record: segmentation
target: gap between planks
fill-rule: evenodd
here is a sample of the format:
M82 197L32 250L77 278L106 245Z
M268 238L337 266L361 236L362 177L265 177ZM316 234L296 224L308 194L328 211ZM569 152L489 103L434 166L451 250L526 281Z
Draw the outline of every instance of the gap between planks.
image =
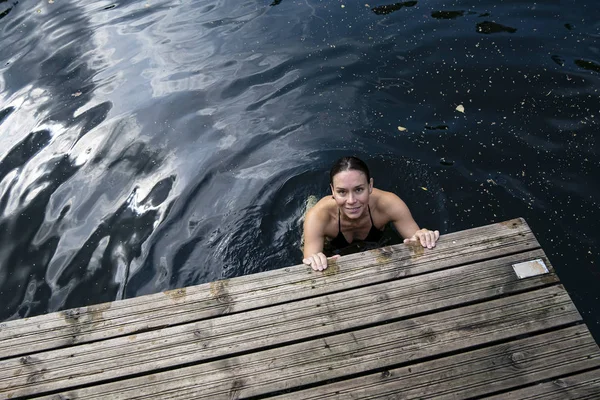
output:
M0 355L4 358L133 334L141 332L269 306L351 289L355 287L393 280L477 261L539 248L539 244L523 219L516 219L506 222L449 234L442 236L437 247L431 250L416 246L398 245L343 257L323 273L317 273L305 266L298 266L180 289L163 293L55 313L4 323L0 330ZM367 267L375 267L375 273Z
M362 374L378 369L400 364L413 363L428 357L439 357L447 353L490 344L500 341L580 322L581 318L562 286L552 286L547 288L508 297L370 328L345 333L264 351L115 382L62 392L67 398L167 398L179 396L210 399L231 398L233 389L236 398L259 396L278 391L284 388L302 387L355 374Z
M512 263L544 257L541 250L534 251L404 279L355 289L350 293L338 293L300 301L141 334L41 353L0 361L0 392L12 390L24 394L36 393L112 379L121 379L127 376L230 355L237 352L257 351L263 348L364 327L427 313L533 289L559 282L554 273L522 280L517 278L511 267ZM23 369L23 359L28 365Z

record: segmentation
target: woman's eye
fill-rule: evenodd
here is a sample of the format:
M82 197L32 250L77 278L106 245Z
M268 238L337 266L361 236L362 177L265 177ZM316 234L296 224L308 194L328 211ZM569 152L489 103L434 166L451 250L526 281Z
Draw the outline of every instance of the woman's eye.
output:
M358 188L356 191L359 193L363 191L363 189L362 188Z

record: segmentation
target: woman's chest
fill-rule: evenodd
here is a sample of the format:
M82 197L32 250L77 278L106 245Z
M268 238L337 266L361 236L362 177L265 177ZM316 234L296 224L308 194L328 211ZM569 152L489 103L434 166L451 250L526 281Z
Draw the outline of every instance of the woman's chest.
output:
M343 223L337 223L328 229L327 236L332 239L336 237L341 233L344 237L348 243L350 243L356 240L363 240L367 238L371 229L371 223L369 219L365 221L361 221L358 225L357 223L352 224L341 222Z

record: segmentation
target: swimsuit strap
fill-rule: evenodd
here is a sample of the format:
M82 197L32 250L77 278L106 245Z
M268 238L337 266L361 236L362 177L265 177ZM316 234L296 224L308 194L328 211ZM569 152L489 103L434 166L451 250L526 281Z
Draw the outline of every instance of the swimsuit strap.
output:
M372 225L373 227L374 225L374 224L371 213L370 209L370 205L368 205L368 209L370 218Z

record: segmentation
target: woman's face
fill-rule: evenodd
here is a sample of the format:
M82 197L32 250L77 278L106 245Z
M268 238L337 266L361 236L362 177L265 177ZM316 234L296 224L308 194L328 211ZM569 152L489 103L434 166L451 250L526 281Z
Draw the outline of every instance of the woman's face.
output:
M370 194L373 188L373 180L367 181L367 177L363 172L355 170L348 170L337 173L333 178L333 185L331 185L332 193L337 204L341 211L350 219L357 219L361 217L367 208Z

